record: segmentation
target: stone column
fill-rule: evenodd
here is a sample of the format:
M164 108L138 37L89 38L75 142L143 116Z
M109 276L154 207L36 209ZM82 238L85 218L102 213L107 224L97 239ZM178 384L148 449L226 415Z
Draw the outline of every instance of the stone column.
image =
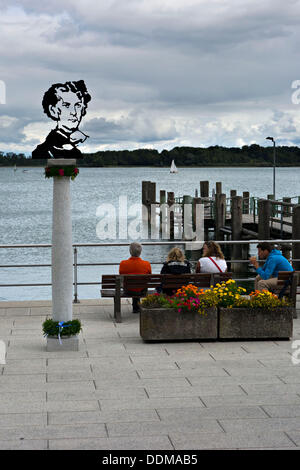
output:
M73 270L72 230L71 207L70 182L70 177L66 176L60 176L58 177L53 177L53 215L52 238L52 319L59 322L61 321L66 322L72 319ZM48 161L48 167L61 166L72 166L76 165L76 160L72 159L53 159Z

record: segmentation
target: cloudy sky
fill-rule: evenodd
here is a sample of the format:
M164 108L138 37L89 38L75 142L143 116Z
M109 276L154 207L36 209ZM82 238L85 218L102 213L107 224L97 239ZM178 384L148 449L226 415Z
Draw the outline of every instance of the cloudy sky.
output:
M53 125L43 112L41 105L42 96L52 83L84 79L92 98L81 128L91 136L82 150L151 148L170 149L176 146L208 146L212 145L239 146L253 144L270 145L264 138L269 135L274 136L278 145L300 145L300 94L294 86L300 85L299 41L300 0L189 0L51 0L44 2L37 0L0 0L0 79L6 85L6 104L0 104L0 150L30 153L33 148L43 140Z

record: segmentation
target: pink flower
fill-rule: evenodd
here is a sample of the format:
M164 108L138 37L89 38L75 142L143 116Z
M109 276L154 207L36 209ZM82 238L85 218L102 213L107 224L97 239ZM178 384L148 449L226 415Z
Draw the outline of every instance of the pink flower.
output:
M62 176L64 176L64 169L59 169L58 172L59 170L59 175Z
M79 171L78 168L75 168L74 171L75 174L77 175Z

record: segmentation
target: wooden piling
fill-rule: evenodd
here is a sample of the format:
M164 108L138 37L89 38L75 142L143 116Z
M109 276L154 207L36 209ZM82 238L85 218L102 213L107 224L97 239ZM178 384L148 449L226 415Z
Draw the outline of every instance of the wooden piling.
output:
M223 240L224 238L224 234L220 229L225 226L226 214L226 194L220 194L216 193L215 204L215 236L217 240Z
M293 207L292 220L293 225L292 228L292 239L296 240L300 240L300 205L297 205ZM293 243L292 254L292 258L295 259L300 259L300 243ZM294 270L300 270L300 261L295 261L294 260L293 265Z
M216 194L221 194L222 192L222 182L216 182Z
M249 214L250 202L250 193L245 191L244 193L243 191L243 214Z
M198 222L200 223L201 222L197 220L197 213L198 213L197 209L198 205L201 205L202 203L201 198L199 197L195 197L193 200L193 230L196 231L197 223ZM203 221L202 221L204 223L204 219Z
M270 207L271 212L271 216L274 217L277 215L277 207L276 205L271 203ZM273 194L269 194L268 196L267 194L267 199L273 201L275 201L274 195Z
M184 195L183 197L182 206L182 210L183 232L183 238L186 240L192 240L192 231L193 227L192 214L193 199L192 197L188 195Z
M175 199L174 192L168 192L167 195L167 203L170 209L169 214L169 219L170 235L170 240L174 240L174 209Z
M232 211L232 201L233 197L237 196L237 191L233 189L234 190L230 190L230 211Z
M160 220L159 233L159 237L162 238L165 230L166 218L165 210L166 196L166 191L164 190L160 190L160 211L159 216Z
M270 224L271 208L271 204L269 200L263 199L259 199L258 202L258 239L265 240L271 239L270 238Z
M289 206L282 206L283 213L283 217L291 217L292 213L291 211L291 207ZM283 197L283 202L290 203L291 203L291 198L289 197Z
M200 181L200 197L203 198L208 198L209 196L209 181Z
M232 240L241 240L242 238L242 196L233 196L232 201L231 215L232 235ZM243 255L242 244L234 244L232 248L232 259L236 259L241 260ZM243 272L244 268L243 263L231 263L231 270L236 273L239 272Z

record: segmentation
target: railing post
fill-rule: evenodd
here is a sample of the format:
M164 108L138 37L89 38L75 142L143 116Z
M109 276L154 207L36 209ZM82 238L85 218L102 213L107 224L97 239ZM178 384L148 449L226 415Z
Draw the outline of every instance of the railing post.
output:
M77 247L74 247L74 298L73 303L80 303L80 301L78 299L78 280L77 273L78 275L77 268Z

